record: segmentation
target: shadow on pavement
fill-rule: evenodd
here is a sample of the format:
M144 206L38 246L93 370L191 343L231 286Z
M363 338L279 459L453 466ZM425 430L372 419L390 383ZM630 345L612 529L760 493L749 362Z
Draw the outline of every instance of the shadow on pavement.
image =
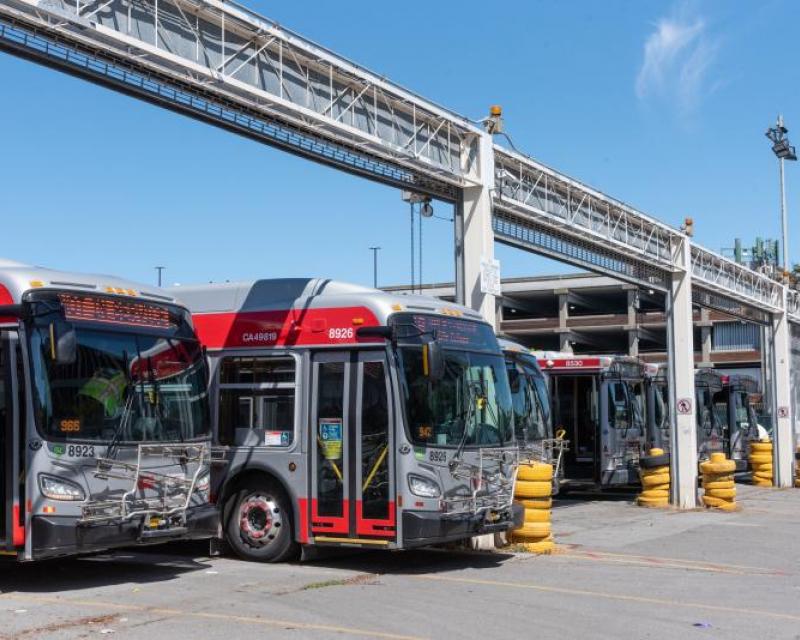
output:
M572 507L591 502L633 503L640 490L638 489L613 489L597 490L577 489L578 488L567 491L563 490L553 498L553 509L565 508Z
M38 563L18 563L11 561L0 563L0 593L12 592L45 593L86 589L123 584L137 584L155 583L171 580L182 574L209 568L208 559L208 544L182 543L142 549L124 549L91 556L48 560Z
M323 550L315 550L315 558L303 561L310 565L379 574L400 575L418 575L452 571L462 569L472 569L495 568L515 557L512 553L500 551L493 552L445 549L421 549L405 551L365 551Z

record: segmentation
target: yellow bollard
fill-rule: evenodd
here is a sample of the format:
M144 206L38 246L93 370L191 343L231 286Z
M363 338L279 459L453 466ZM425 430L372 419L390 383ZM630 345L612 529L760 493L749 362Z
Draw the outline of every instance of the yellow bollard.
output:
M752 483L757 486L769 487L773 486L773 444L769 439L750 442L750 450L749 459L752 471Z
M710 460L700 464L704 494L702 498L705 506L725 511L733 511L737 509L735 501L736 491L734 479L736 464L733 460L726 459L725 454L720 452L711 453Z
M638 506L653 507L665 507L669 505L670 482L670 474L669 459L662 449L654 448L649 451L649 455L640 459L640 478L643 489L637 500Z
M512 532L512 542L523 544L527 551L534 553L551 553L555 547L552 533L551 520L553 467L549 464L537 462L530 464L524 464L519 467L515 489L515 497L523 504L525 515L524 524Z

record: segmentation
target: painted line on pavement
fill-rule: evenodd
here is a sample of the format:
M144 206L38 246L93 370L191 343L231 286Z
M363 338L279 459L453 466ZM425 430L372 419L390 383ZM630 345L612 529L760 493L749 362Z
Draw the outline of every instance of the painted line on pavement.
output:
M227 622L292 629L323 631L390 640L425 640L419 636L413 636L342 626L284 620L268 618L219 613L203 612L194 612L176 609L124 604L94 600L49 597L24 594L7 594L0 594L0 601L9 600L29 603L80 606L95 608L115 609L119 611L147 613L160 615L207 620L219 620Z
M760 567L715 563L711 563L700 561L661 557L610 553L599 551L563 550L554 555L570 558L575 558L603 562L626 564L659 568L671 568L737 575L761 575L784 576L789 574L782 570Z
M800 622L800 615L763 610L759 610L729 606L689 602L658 598L611 593L607 592L557 587L525 583L508 582L483 579L463 578L444 576L424 575L410 576L415 579L422 580L509 588L535 591L565 595L570 595L650 605L657 605L691 609L729 613L752 615Z

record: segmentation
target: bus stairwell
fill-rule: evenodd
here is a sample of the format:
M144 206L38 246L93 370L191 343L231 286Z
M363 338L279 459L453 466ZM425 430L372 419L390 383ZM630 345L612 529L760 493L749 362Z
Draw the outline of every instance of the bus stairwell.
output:
M110 458L99 458L93 475L100 480L118 480L130 482L130 488L117 498L90 496L82 508L82 516L78 523L83 526L123 524L141 518L142 527L139 540L150 540L181 535L186 532L186 515L193 496L198 489L198 479L208 470L211 457L210 447L205 444L143 444L138 446L136 462L132 463Z

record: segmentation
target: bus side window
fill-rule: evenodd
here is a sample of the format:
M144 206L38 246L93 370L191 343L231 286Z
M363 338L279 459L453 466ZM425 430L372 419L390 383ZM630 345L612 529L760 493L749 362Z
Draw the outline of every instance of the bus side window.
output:
M222 445L242 445L288 447L294 442L295 422L296 362L291 356L269 356L265 357L228 357L223 359L220 368L220 395L219 440Z
M626 385L622 382L615 381L608 384L609 404L609 427L625 430L631 428L630 419L630 400L626 391Z

